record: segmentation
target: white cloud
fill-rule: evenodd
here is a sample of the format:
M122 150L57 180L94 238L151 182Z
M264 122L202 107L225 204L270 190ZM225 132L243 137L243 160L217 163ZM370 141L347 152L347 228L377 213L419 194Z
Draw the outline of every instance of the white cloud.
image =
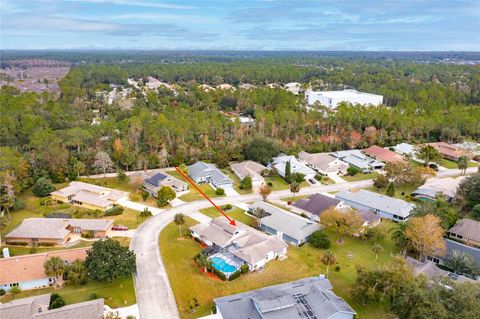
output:
M116 5L128 6L147 7L156 8L175 9L184 10L191 9L195 8L191 6L179 5L167 3L155 1L154 2L138 0L68 0L66 1L74 2L97 3L102 3Z

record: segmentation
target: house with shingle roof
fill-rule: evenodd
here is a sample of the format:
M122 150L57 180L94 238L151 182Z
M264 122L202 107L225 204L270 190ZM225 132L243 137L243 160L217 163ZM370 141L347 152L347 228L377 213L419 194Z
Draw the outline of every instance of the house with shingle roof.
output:
M447 235L452 238L456 239L471 245L476 245L480 247L480 222L465 218L457 221L454 226L448 230Z
M309 153L303 151L298 154L299 159L304 162L309 166L317 171L321 174L326 175L330 173L335 173L346 174L349 165L339 159L334 157L327 153Z
M431 146L437 150L441 155L444 158L448 160L454 161L458 161L460 157L467 154L465 151L452 145L448 144L444 142L435 142L431 143L427 143L426 145Z
M102 319L104 312L104 299L97 299L79 303L71 304L55 309L49 309L49 305L51 297L50 293L21 299L16 299L6 303L0 304L0 318L5 319L88 319Z
M230 164L231 169L240 180L248 176L251 177L253 185L261 185L264 181L264 177L260 174L267 169L264 165L250 160L249 160L238 163L234 163Z
M180 180L165 173L158 172L151 175L147 175L142 185L145 191L147 191L152 197L157 197L158 192L162 186L167 186L172 188L175 192L180 192L188 190L188 184Z
M28 244L32 244L47 243L55 245L65 245L68 241L71 234L80 234L92 231L94 238L105 238L113 225L113 221L106 219L74 219L52 218L28 218L23 220L20 225L5 236L6 242L24 242Z
M188 167L189 176L197 183L209 183L216 188L233 187L233 182L227 175L222 172L213 164L212 164L199 161L194 164Z
M261 210L264 217L260 218L260 229L265 232L281 239L290 244L297 246L309 241L310 235L319 229L319 224L312 220L303 217L262 201L257 201L248 207L250 211Z
M278 172L281 177L285 179L285 173L286 167L288 162L290 162L290 170L291 174L300 173L304 175L306 179L311 179L316 176L316 172L305 164L297 159L295 156L280 154L279 156L275 157L270 165L271 168L275 168Z
M336 209L340 209L344 207L344 204L339 200L335 198L335 197L317 193L310 196L310 197L299 200L292 205L292 210L297 213L306 215L310 218L318 222L320 221L320 217L322 213L331 207Z
M82 182L72 181L68 186L51 193L52 200L58 202L71 204L89 209L104 211L111 208L119 203L122 199L128 199L128 193L126 192L100 186Z
M45 274L43 264L52 257L58 257L68 264L78 259L81 260L85 260L86 256L86 252L89 248L82 248L54 251L50 251L50 252L0 258L0 288L8 291L13 287L17 286L23 290L42 288L52 286L55 284L55 278Z
M447 201L451 201L455 198L459 184L466 176L460 176L455 178L451 177L439 178L433 178L429 179L421 186L415 190L412 194L415 198L422 200L427 200L432 201L436 200L437 196L442 195Z
M335 194L335 198L354 208L361 210L370 210L380 216L380 217L396 221L403 221L409 218L411 211L414 209L415 205L402 200L362 189L354 191L350 190L345 190Z
M387 163L393 163L404 162L404 159L398 154L394 152L384 148L376 145L374 145L362 150L364 154L365 154L373 158L381 161Z
M331 153L331 155L341 160L346 163L359 169L363 173L368 173L376 169L381 169L385 164L375 159L364 154L359 150L346 150L344 151L339 151Z
M317 277L310 277L294 281L228 296L214 299L217 319L264 319L268 318L275 319L326 319L328 318L355 319L356 312L341 298L334 294L330 281L322 275Z
M231 225L224 216L212 219L208 224L198 224L189 228L193 237L210 247L218 247L225 254L233 255L235 259L240 260L240 265L244 263L248 265L251 271L264 267L266 263L278 257L286 254L287 246L283 241L276 237L268 235L244 224L236 220L236 226Z

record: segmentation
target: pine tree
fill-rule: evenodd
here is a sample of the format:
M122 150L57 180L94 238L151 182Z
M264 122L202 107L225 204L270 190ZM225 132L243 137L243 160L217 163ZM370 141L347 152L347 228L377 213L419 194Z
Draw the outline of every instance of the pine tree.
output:
M286 164L285 169L285 181L286 179L287 183L290 183L291 181L291 164L289 160Z
M395 196L395 187L393 182L390 182L388 186L386 191L386 195L391 197Z

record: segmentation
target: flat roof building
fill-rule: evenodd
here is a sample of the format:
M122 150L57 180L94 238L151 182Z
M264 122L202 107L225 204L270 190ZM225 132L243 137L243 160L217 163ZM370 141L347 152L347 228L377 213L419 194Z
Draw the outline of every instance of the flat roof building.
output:
M341 91L317 91L307 90L305 93L306 100L309 105L313 105L317 102L331 109L335 109L340 103L345 102L354 105L356 104L377 106L383 104L383 96L381 95L374 94L362 92L356 90L348 89Z

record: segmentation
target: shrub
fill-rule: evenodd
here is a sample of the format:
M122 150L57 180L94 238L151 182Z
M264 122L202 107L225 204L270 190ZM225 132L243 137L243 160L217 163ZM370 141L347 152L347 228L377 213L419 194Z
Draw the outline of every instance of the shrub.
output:
M55 188L52 184L51 180L47 178L43 177L40 177L36 182L32 188L32 192L38 197L44 197L48 195L55 190Z
M214 274L223 281L225 281L227 279L224 273L214 268L213 267Z
M163 207L167 205L168 203L176 198L176 194L172 187L168 186L163 186L158 190L157 195L157 204L159 207Z
M323 178L323 176L319 174L316 174L314 178L318 181L320 181L321 182Z
M91 230L87 230L89 231L85 231L81 233L81 237L83 238L87 238L87 239L95 237L94 236L94 232Z
M24 209L26 207L26 203L22 200L20 199L16 199L13 206L13 211L18 211Z
M6 294L6 291L4 289L0 289L0 296L2 296Z
M318 248L326 249L330 248L331 243L330 240L326 234L321 231L316 231L310 235L310 244L315 247Z
M240 268L241 273L243 274L247 274L249 272L249 268L247 264L243 264Z
M143 201L147 200L149 198L150 194L150 193L142 189L141 192L141 196Z
M117 171L117 179L122 182L124 182L127 178L127 177L124 171L120 169L118 170Z
M21 292L21 288L19 286L15 286L11 288L10 291L11 294L15 295Z
M349 166L347 170L347 174L351 176L353 176L357 175L360 171L359 169L353 166Z
M240 270L237 270L237 271L230 275L228 279L230 281L232 281L240 277L242 273Z
M38 246L49 247L55 246L54 245L54 243L46 242L42 242L38 243Z
M122 214L124 209L120 204L109 209L104 212L104 216L114 216Z
M89 295L89 299L92 300L99 299L99 297L96 293L92 293Z
M221 196L225 194L225 192L223 188L217 188L215 192L215 193L217 196Z
M269 187L273 187L273 183L272 182L268 182L267 184Z
M152 216L152 214L150 210L146 207L145 207L143 211L140 214L141 217L147 217Z
M26 242L16 242L6 241L6 244L11 245L22 246L26 246L29 244Z
M42 206L48 206L52 204L52 199L49 197L44 197L39 199L39 205Z
M240 181L239 188L243 190L251 190L252 188L252 178L250 176L246 176Z
M480 204L478 204L474 206L471 213L472 213L472 215L475 219L480 220Z
M56 309L65 306L65 302L61 296L59 294L55 293L51 295L50 300L49 309Z
M84 211L80 209L76 209L73 214L74 214L75 218L80 218L84 216L85 215L85 211Z
M37 251L37 247L35 246L31 247L29 250L29 254L35 254Z
M335 266L334 270L337 272L341 271L340 270L340 266Z
M130 200L134 202L136 202L140 201L140 196L136 194L130 194L129 197Z
M230 204L226 204L224 207L225 210L231 210L232 209L232 205Z

